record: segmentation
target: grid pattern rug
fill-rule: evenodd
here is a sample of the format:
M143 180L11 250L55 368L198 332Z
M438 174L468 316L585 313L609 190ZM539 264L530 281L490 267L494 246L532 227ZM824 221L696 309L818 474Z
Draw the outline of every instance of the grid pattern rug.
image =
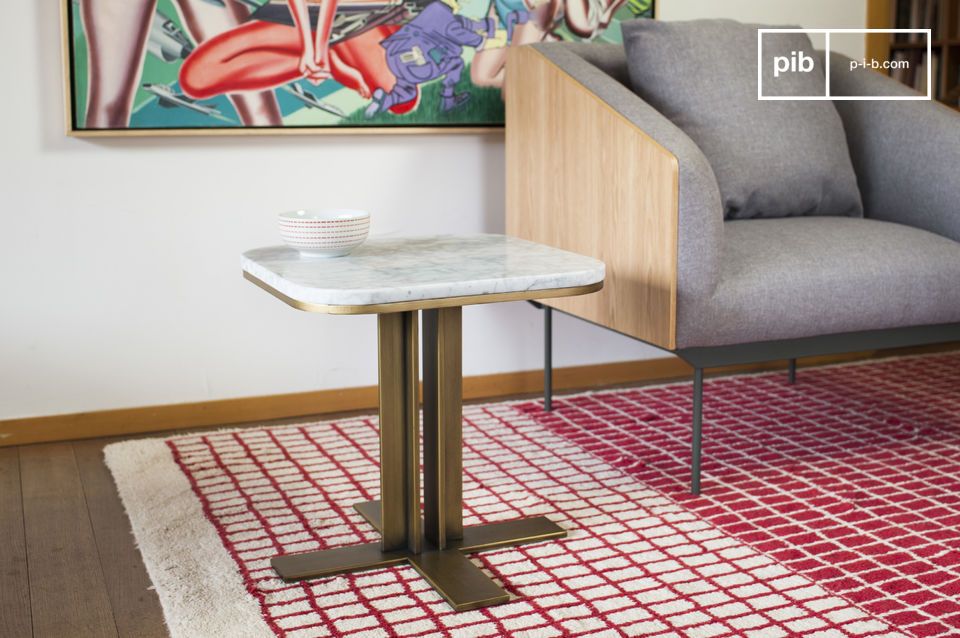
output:
M708 381L705 387L705 480L701 498L689 496L686 486L689 457L690 387L681 385L577 396L560 401L557 410L549 415L530 403L522 407L536 422L582 447L723 531L889 624L915 636L960 636L960 354L886 359L879 362L802 371L795 386L785 385L785 373L732 377Z
M126 442L109 446L105 452L173 636L661 636L923 636L960 634L960 411L960 355L938 355L801 371L796 387L776 373L709 380L706 385L705 468L704 496L686 494L690 411L689 383L564 397L548 415L534 401L471 406L464 412L465 522L469 525L543 514L570 531L568 539L474 554L470 558L512 595L505 605L455 614L410 567L395 567L286 585L268 568L271 556L376 541L377 535L350 506L378 496L377 423L369 418Z

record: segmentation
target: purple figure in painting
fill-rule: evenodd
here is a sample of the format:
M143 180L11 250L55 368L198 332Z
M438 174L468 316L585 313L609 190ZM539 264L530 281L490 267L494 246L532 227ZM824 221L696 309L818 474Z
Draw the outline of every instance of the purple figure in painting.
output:
M519 25L526 24L530 18L530 12L523 10L514 10L507 13L505 25L507 33L507 40L508 42L512 41L513 37L514 28Z
M395 104L407 102L415 97L419 85L442 77L441 106L443 111L449 111L470 99L470 93L455 94L455 89L465 65L462 58L463 47L479 48L486 40L495 38L497 25L494 19L473 20L454 13L458 6L456 0L433 1L419 14L380 44L385 48L387 65L396 78L396 85L388 92L378 88L374 93L372 102L365 113L368 118L385 111Z

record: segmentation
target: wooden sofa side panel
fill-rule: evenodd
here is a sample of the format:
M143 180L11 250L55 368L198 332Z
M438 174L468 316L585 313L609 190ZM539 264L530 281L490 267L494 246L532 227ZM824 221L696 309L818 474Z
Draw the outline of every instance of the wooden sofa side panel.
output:
M675 349L677 280L677 241L679 170L677 159L645 133L532 47L511 48L506 85L506 213L508 234L601 259L606 265L606 282L603 290L594 294L546 301L550 306L667 349Z

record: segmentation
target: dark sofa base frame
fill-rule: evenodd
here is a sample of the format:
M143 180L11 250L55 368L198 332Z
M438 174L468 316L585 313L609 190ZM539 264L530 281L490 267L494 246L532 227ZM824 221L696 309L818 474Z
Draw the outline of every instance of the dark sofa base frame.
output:
M694 368L691 458L691 493L699 495L701 488L702 428L702 405L703 371L707 368L788 359L788 383L796 383L796 358L866 350L928 345L960 341L960 323L951 323L824 335L820 336L732 345L664 350L681 358ZM552 315L555 309L536 302L530 303L544 312L544 410L552 410ZM625 335L662 350L659 346ZM612 329L590 322L607 330Z

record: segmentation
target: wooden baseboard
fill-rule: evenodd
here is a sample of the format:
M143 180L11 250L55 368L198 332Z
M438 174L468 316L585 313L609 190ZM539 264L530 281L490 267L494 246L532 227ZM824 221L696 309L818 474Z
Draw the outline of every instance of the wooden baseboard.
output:
M0 420L0 447L46 442L115 436L312 416L376 409L378 399L376 386L340 389L144 407ZM636 361L560 368L554 369L554 387L557 392L670 381L690 378L692 369L676 356ZM466 377L463 384L465 401L489 400L537 394L542 391L543 371L533 370ZM960 348L960 344L939 345L814 357L802 360L804 366L821 365L898 355L940 352ZM784 368L783 362L773 362L733 366L709 370L711 375L752 372Z

